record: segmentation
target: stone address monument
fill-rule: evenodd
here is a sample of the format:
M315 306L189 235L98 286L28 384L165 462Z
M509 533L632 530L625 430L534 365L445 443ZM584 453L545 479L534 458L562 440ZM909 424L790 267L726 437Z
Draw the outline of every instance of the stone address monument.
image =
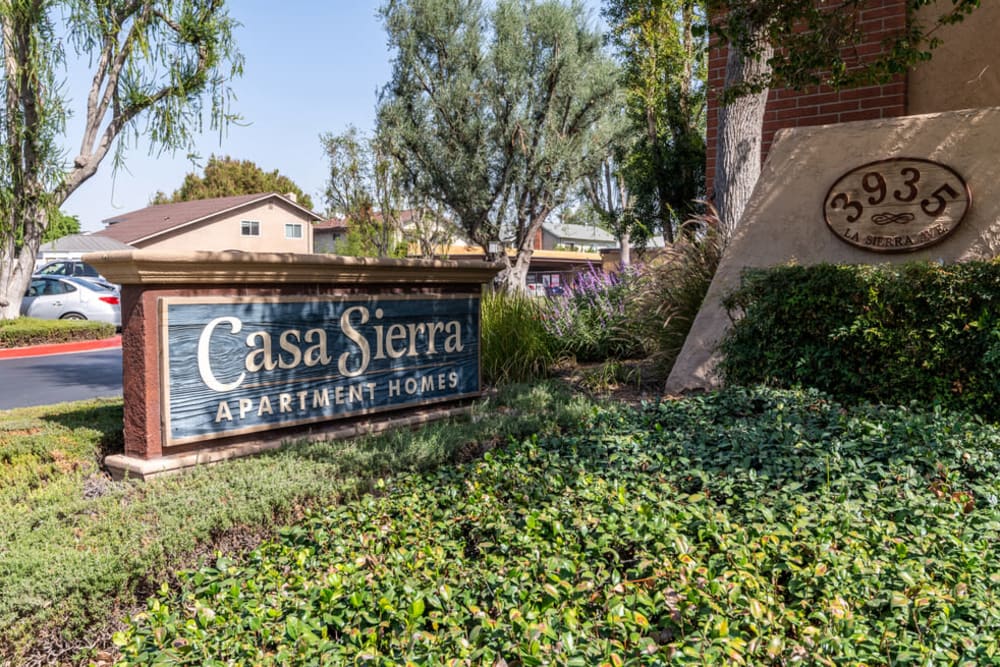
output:
M996 196L1000 165L995 154L1000 142L1000 108L986 108L792 129L779 131L736 233L726 249L715 276L666 384L667 393L716 388L721 383L716 371L719 344L730 324L729 317L720 302L738 285L743 269L784 264L843 263L847 264L896 263L920 260L951 262L993 258L1000 254L1000 197Z

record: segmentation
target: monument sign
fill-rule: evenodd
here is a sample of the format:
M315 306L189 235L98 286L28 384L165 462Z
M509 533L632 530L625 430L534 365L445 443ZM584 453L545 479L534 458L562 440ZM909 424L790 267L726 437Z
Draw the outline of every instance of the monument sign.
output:
M88 254L84 259L122 287L125 452L107 457L104 464L114 475L147 477L199 464L255 453L300 440L347 437L469 412L469 400L480 395L480 301L483 285L491 281L500 267L483 261L386 260L286 253L203 252L177 253L140 250Z
M803 265L826 263L856 264L931 261L944 263L1000 257L1000 198L996 194L1000 171L994 148L1000 143L1000 108L980 108L931 114L795 128L780 131L739 224L724 253L710 287L665 387L669 393L716 388L721 381L717 373L718 347L730 324L730 316L722 305L724 297L738 286L743 270L792 263Z

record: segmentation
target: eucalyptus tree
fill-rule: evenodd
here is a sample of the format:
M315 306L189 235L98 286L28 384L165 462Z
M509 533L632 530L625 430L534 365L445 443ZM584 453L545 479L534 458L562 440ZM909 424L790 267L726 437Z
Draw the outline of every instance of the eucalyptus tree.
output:
M404 239L415 245L421 257L427 259L435 258L442 254L446 255L456 236L455 228L450 216L439 203L434 202L413 191L408 202L407 216L402 229Z
M242 72L242 58L231 37L235 23L221 0L0 0L0 55L4 63L1 84L4 108L0 121L0 319L16 318L40 243L58 206L96 172L110 151L119 165L128 144L141 135L158 149L172 150L189 147L206 114L214 128L231 121L229 80ZM83 128L78 151L71 159L64 154L65 122L72 108L59 74L67 56L90 64L88 93L81 106Z
M637 216L654 220L668 242L674 240L674 231L693 211L694 201L704 197L705 132L706 128L706 49L704 0L608 0L604 12L610 28L608 39L622 65L622 80L625 91L627 116L632 124L635 138L623 163L623 169L634 198Z
M610 232L619 243L621 266L629 266L631 262L632 232L637 220L635 213L633 196L629 190L618 162L610 155L599 163L595 171L585 176L583 180L583 191L587 201L596 213L600 222L600 226Z
M934 35L941 26L959 22L980 6L980 0L906 0L907 26L885 44L882 52L874 57L862 57L852 46L860 43L862 35L861 11L867 8L883 8L883 0L707 0L712 30L728 48L724 88L721 92L716 168L714 176L714 201L726 236L733 233L759 174L763 117L769 88L780 85L798 89L825 84L837 88L888 82L892 77L904 74L913 64L929 59L941 40ZM940 6L934 21L921 24L916 11L926 6Z
M515 250L514 260L502 253L506 267L500 279L509 290L523 289L536 233L550 213L570 197L595 156L593 128L613 110L617 88L615 64L602 53L600 34L590 26L582 5L548 0L497 0L489 11L480 0L390 0L380 9L394 53L392 80L380 93L379 127L392 137L401 162L429 197L448 209L467 238L485 248L496 242Z

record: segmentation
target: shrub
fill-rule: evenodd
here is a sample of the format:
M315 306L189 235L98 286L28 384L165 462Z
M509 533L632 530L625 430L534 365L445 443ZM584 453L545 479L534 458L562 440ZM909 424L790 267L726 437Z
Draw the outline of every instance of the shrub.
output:
M185 664L548 665L1000 665L1000 430L942 411L846 409L814 392L731 391L631 410L595 410L575 433L527 439L466 465L395 478L375 494L315 513L239 563L229 558L185 575L180 591L165 587L116 639L127 665Z
M502 292L488 292L483 296L481 308L481 366L484 382L493 385L528 381L545 376L555 358L553 351L554 342L544 328L539 303L525 295L513 295Z
M588 270L579 274L567 287L565 296L547 300L545 308L545 329L557 342L556 352L562 356L573 356L579 361L598 361L633 358L642 354L642 348L629 317L626 305L635 286L638 270L631 267L618 273L606 273L590 265Z
M1000 419L1000 280L1000 264L975 262L945 266L917 263L893 267L819 265L812 267L790 266L747 272L740 287L724 301L731 314L743 313L721 345L724 357L720 369L727 384L767 383L778 386L803 385L817 387L845 400L866 400L898 404L916 400L970 410L993 419Z
M663 376L668 373L681 349L713 278L721 256L723 246L711 213L685 224L692 227L699 225L703 228L696 236L681 234L679 240L648 262L639 276L629 307L630 318L649 358Z
M0 348L19 347L32 345L102 339L115 335L115 327L108 323L89 321L65 320L50 320L23 317L12 320L0 321Z

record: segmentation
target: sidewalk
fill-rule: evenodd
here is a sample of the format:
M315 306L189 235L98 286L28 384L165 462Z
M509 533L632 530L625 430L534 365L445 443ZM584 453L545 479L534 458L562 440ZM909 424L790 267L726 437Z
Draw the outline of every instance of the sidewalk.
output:
M111 338L96 340L80 341L24 347L0 349L0 360L16 358L22 358L80 352L85 352L103 349L120 348L121 344L121 336L117 335Z

